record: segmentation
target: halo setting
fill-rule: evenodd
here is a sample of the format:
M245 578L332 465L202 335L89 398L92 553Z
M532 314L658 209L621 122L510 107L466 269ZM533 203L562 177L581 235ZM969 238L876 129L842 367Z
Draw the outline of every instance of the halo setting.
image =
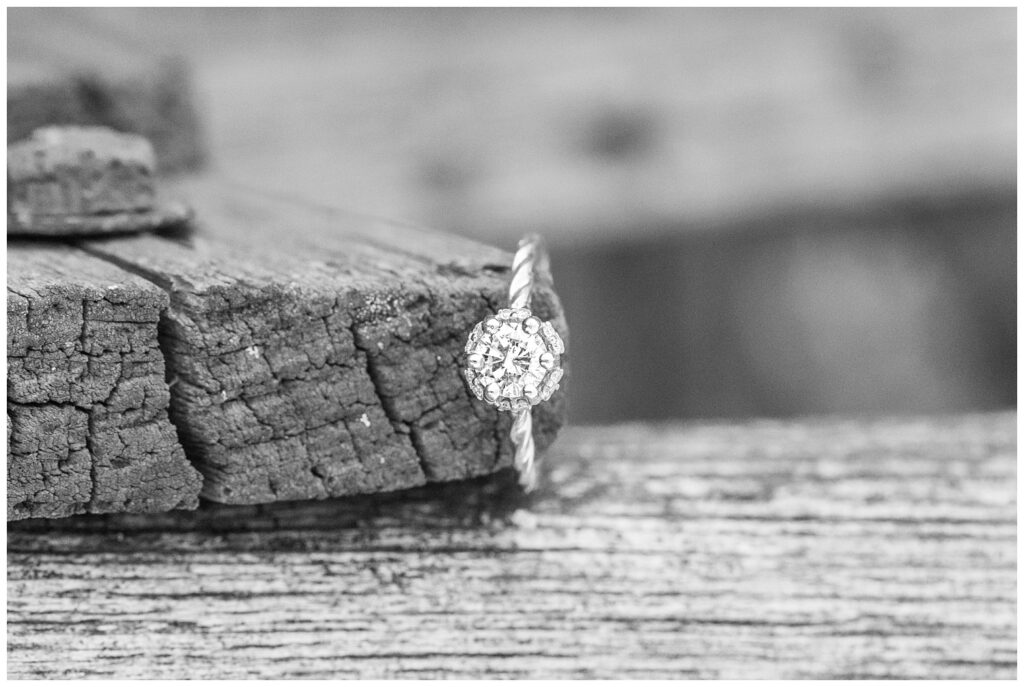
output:
M470 333L465 349L467 366L463 371L471 390L477 398L506 411L524 410L548 399L558 387L563 374L560 357L564 352L564 343L550 322L542 322L526 308L506 308L478 323Z

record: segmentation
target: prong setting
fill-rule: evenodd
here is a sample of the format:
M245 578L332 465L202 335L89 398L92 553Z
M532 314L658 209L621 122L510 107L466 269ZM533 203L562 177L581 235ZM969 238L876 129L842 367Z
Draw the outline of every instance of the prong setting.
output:
M505 308L477 324L471 332L466 345L466 366L463 372L474 396L504 411L524 410L550 398L559 385L562 375L561 360L564 344L550 322L543 322L526 308Z

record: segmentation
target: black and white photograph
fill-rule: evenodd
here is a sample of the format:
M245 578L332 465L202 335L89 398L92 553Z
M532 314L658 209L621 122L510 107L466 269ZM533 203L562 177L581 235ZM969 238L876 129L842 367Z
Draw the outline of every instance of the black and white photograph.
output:
M7 75L7 621L7 680L1007 680L1017 679L1017 5L987 7L575 6L7 6Z

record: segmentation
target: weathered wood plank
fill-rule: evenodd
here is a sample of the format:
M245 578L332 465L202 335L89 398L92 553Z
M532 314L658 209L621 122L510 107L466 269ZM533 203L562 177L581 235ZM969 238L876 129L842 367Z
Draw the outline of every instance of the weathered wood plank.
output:
M171 171L197 169L206 157L188 69L181 60L161 54L145 41L130 42L126 35L112 35L91 24L85 16L62 11L37 12L12 9L9 18L13 23L8 36L7 143L25 139L37 128L50 125L68 125L107 126L119 131L141 134L153 142L161 169Z
M1016 673L1016 434L1014 413L949 418L593 428L568 430L549 457L541 490L524 501L504 472L490 479L437 485L398 494L256 507L219 506L156 516L110 516L16 523L8 527L8 677L237 678L403 677L1012 678Z
M313 498L405 488L433 480L458 479L491 472L510 463L509 417L473 399L460 373L465 337L477 321L506 304L510 254L468 240L267 196L204 178L183 183L176 191L194 205L202 229L186 244L149 236L89 244L87 250L143 275L169 292L170 303L160 330L173 377L172 415L189 455L205 476L203 496L220 502L247 503ZM561 396L535 411L539 447L550 442L565 416ZM538 292L534 310L566 333L556 295L546 286Z
M185 458L167 414L169 396L164 376L164 359L157 342L158 316L169 300L161 289L104 261L67 246L10 243L7 257L8 321L7 376L8 456L7 519L60 516L86 512L147 511L196 507L201 479Z

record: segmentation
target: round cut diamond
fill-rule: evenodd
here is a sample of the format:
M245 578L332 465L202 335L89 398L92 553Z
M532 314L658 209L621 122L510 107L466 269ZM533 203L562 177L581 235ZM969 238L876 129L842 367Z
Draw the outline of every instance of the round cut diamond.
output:
M559 356L565 350L562 340L549 323L543 323L526 309L502 309L495 315L477 324L470 335L466 347L467 358L466 379L477 398L487 401L502 410L521 410L548 399L557 388L562 375Z

